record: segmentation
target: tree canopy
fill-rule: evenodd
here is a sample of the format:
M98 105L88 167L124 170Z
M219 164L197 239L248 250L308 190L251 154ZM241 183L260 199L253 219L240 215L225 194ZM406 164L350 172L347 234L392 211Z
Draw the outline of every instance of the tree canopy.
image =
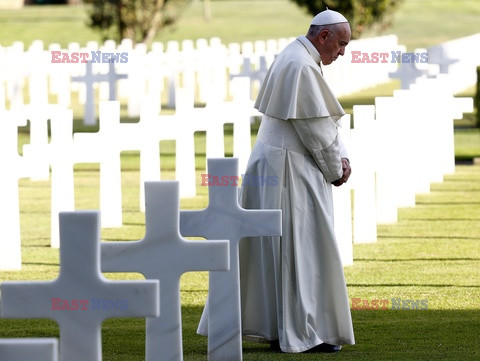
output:
M327 9L338 11L348 19L352 30L352 38L359 38L363 31L374 26L386 27L390 25L391 21L391 16L396 8L403 0L291 0L304 9L313 16Z
M104 39L114 39L118 41L124 38L132 39L135 42L143 42L147 43L151 42L160 29L175 22L183 10L192 0L110 0L106 1L100 0L84 0L84 3L91 5L89 11L89 26L101 32Z

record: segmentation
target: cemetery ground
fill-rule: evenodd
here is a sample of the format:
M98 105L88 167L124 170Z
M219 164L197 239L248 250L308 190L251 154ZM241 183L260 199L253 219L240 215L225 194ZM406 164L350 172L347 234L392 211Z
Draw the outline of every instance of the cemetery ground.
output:
M283 354L272 351L267 345L243 343L243 360L313 360L334 358L341 360L432 360L480 360L480 272L480 165L458 164L454 174L446 176L443 183L432 184L430 193L417 195L417 207L400 210L398 224L378 226L378 243L354 245L354 265L344 268L350 301L355 298L370 303L374 300L389 300L388 310L351 310L357 345L346 347L337 355ZM254 3L246 1L217 1L212 4L214 17L211 26L204 26L201 17L201 3L195 1L178 24L178 33L167 32L156 40L164 41L183 38L220 36L223 42L263 39L303 33L310 16L304 14L287 1L254 1L257 15L263 17L274 9L277 13L276 23L261 21L248 10ZM22 271L0 272L0 282L11 280L52 280L58 276L59 251L50 247L50 182L20 180L21 233L22 241ZM399 41L411 49L470 34L480 13L474 1L408 1L396 17L398 21L392 30L399 35ZM85 17L80 9L60 7L32 7L18 12L0 11L0 36L5 42L23 39L28 46L41 33L45 43L58 42L64 45L73 39L84 45L87 40L99 40L84 24ZM184 360L207 360L207 339L195 333L207 294L208 272L194 272L183 275L181 282ZM137 152L124 152L122 156L123 228L102 229L102 241L137 240L144 237L144 215L139 210L139 157ZM103 361L118 360L133 361L145 359L145 319L114 319L105 321L102 331L103 343ZM75 167L75 191L76 209L99 209L99 164L83 164ZM0 337L58 337L58 326L52 320L14 320L0 319ZM455 122L456 159L464 163L480 156L480 129L473 127L473 114L467 114L463 120ZM207 187L201 186L201 173L205 172L205 134L200 132L196 136L197 197L180 201L181 209L199 209L207 206ZM354 104L373 104L373 96L391 96L393 82L341 99L348 114ZM160 143L162 179L174 179L175 157L173 140ZM392 299L427 300L428 309L410 310L392 310ZM225 155L232 156L232 127L226 124ZM142 279L141 274L121 273L108 273L109 279ZM74 104L76 131L96 130L81 127L81 106ZM25 132L19 135L19 148L29 140ZM425 31L419 31L418 23L426 20ZM122 122L137 121L126 118L123 104ZM459 95L473 96L473 88ZM252 145L256 131L256 123L252 129ZM445 23L445 13L453 20Z
M427 359L474 360L480 357L478 338L480 327L480 277L478 270L480 263L480 165L457 165L455 174L446 176L443 183L432 184L430 193L417 195L417 205L413 208L400 210L398 224L378 226L378 243L354 245L354 265L344 268L350 301L355 298L371 304L373 300L388 300L388 310L351 310L357 345L345 347L338 355L282 354L270 350L269 345L243 343L243 360L310 360L331 357L344 360L365 360L380 359L409 360ZM50 247L50 181L32 181L21 179L20 185L21 232L22 238L22 271L0 272L0 281L13 280L54 280L58 275L59 251ZM191 272L181 278L184 360L207 360L207 339L195 333L207 295L208 272ZM122 157L123 227L102 229L102 241L120 241L138 240L144 237L144 215L139 210L139 152L123 152ZM104 322L102 330L104 360L144 360L145 319L111 319ZM75 166L75 209L99 209L99 164L83 164ZM14 320L0 319L0 337L58 337L58 326L52 320ZM181 209L201 209L207 205L208 188L201 185L201 174L205 172L205 134L199 131L195 137L197 178L197 197L180 201ZM456 132L456 153L480 156L480 135L477 128L470 127L474 117L468 113L464 119L455 124L459 127L471 131L474 136L465 137ZM390 95L397 84L393 83L340 99L347 112L351 112L352 104L373 104L374 95ZM173 141L161 141L160 146L162 179L175 179L175 145ZM392 299L427 301L428 309L408 310L393 310ZM225 156L232 156L233 148L232 126L225 125ZM141 274L123 273L106 273L108 279L142 279ZM95 130L81 126L81 115L75 119L75 131ZM20 132L19 146L28 142L28 133ZM122 105L122 122L136 121L126 117L126 107ZM252 145L258 128L257 121L252 128ZM464 94L471 96L472 89Z

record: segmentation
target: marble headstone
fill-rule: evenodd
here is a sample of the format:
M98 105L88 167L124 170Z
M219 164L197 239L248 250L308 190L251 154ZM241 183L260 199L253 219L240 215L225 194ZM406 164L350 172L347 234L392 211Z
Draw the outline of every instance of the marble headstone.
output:
M94 84L99 81L103 80L103 75L97 76L93 74L92 65L91 61L85 64L85 75L81 76L75 76L70 79L74 83L84 83L85 87L86 95L84 113L84 125L96 125L95 108L95 93Z
M0 224L2 231L2 239L0 242L0 270L17 270L21 269L21 248L19 194L18 183L19 175L17 171L20 167L21 162L21 158L18 153L18 129L10 111L4 110L0 112L0 153L2 157L3 174L0 177Z
M116 317L157 317L159 313L159 284L158 280L134 281L109 281L101 274L100 263L100 213L95 211L83 211L79 212L60 212L60 269L58 278L53 281L36 282L32 281L1 283L2 297L0 308L0 315L5 318L46 318L56 320L60 329L60 360L65 361L102 361L101 342L101 324L106 319Z
M30 122L30 143L23 146L23 154L28 170L28 175L31 180L48 180L50 175L49 168L48 145L48 124L51 119L57 112L61 108L57 105L41 104L32 104L22 106L17 108L19 116Z
M183 359L182 344L181 321L180 288L179 284L181 275L185 272L199 270L227 270L229 266L229 249L227 241L204 242L200 241L188 241L182 238L179 231L179 183L175 181L145 182L146 208L146 234L143 240L128 242L103 242L102 247L102 271L107 272L140 272L148 279L160 280L161 288L161 317L147 319L146 352L146 361L158 360L179 361ZM206 227L216 227L207 223Z
M13 339L0 339L0 360L5 361L58 361L58 340L55 338L15 338Z
M49 146L49 156L51 168L51 248L58 248L60 243L59 228L59 218L58 216L61 211L73 211L75 208L74 185L74 173L73 134L73 114L72 110L63 109L58 111L51 119L51 140Z
M208 240L215 239L228 239L230 243L230 270L226 272L211 272L209 282L209 294L206 307L207 311L203 314L199 329L205 328L208 323L208 361L242 360L242 338L240 302L239 253L239 241L245 237L268 236L281 236L281 210L259 210L243 209L238 202L238 185L234 180L238 173L238 160L234 158L222 158L220 159L208 159L208 173L213 182L209 189L209 204L206 209L197 211L182 211L180 217L180 233L185 236L201 236ZM226 186L220 186L212 180L216 178L228 177L229 181Z
M351 182L348 182L339 187L333 187L332 193L333 199L334 221L334 229L337 243L343 267L344 266L348 266L353 264L353 238L351 204L352 206L351 195ZM343 143L347 150L350 150L350 115L348 114L339 120L341 127L339 127L339 135L343 142Z
M394 160L398 155L398 150L390 146L394 143L395 131L394 127L395 119L395 103L393 97L375 97L376 117L375 125L381 135L378 137L376 146L383 151L378 153L376 175L376 208L377 224L392 224L398 222L398 208L397 210L398 197L396 191L398 184L398 179L395 168Z
M100 163L100 205L102 221L102 227L122 227L122 202L120 153L122 149L121 140L119 136L120 118L120 104L116 101L108 101L104 102L100 102L99 117L100 115L100 127L98 133L74 133L74 163Z
M354 243L371 243L376 242L377 238L376 210L375 189L375 141L379 136L374 125L375 119L375 107L372 105L355 105L353 108L354 120L354 129L352 129L352 162L355 168L351 177L354 185L353 220L353 237Z
M95 108L95 93L94 84L101 82L108 82L109 86L109 100L111 101L116 100L116 82L121 79L125 79L129 76L125 74L117 74L115 71L115 65L113 62L109 63L109 70L107 74L97 74L93 72L92 66L92 62L86 62L85 76L76 76L72 77L72 82L78 82L85 83L86 91L86 98L84 114L84 125L96 125Z
M408 63L402 63L399 69L395 72L392 72L388 75L392 78L399 78L401 82L401 89L408 89L410 85L414 83L419 78L427 75L428 71L427 69L419 69L413 61Z

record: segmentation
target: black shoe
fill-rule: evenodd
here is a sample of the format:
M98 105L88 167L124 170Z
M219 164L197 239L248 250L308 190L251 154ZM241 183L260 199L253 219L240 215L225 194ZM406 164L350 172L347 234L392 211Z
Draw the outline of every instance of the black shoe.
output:
M337 345L333 345L325 343L322 343L304 352L307 353L335 353L340 351L341 350L341 346Z
M275 352L281 352L281 349L279 344L279 340L273 340L275 341L270 341L270 349Z

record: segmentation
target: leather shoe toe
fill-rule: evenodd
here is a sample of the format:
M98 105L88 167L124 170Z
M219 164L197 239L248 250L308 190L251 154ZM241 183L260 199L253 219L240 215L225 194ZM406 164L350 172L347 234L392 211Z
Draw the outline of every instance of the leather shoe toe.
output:
M308 353L333 353L338 352L341 350L341 346L337 345L333 345L325 343L322 343L306 351Z

